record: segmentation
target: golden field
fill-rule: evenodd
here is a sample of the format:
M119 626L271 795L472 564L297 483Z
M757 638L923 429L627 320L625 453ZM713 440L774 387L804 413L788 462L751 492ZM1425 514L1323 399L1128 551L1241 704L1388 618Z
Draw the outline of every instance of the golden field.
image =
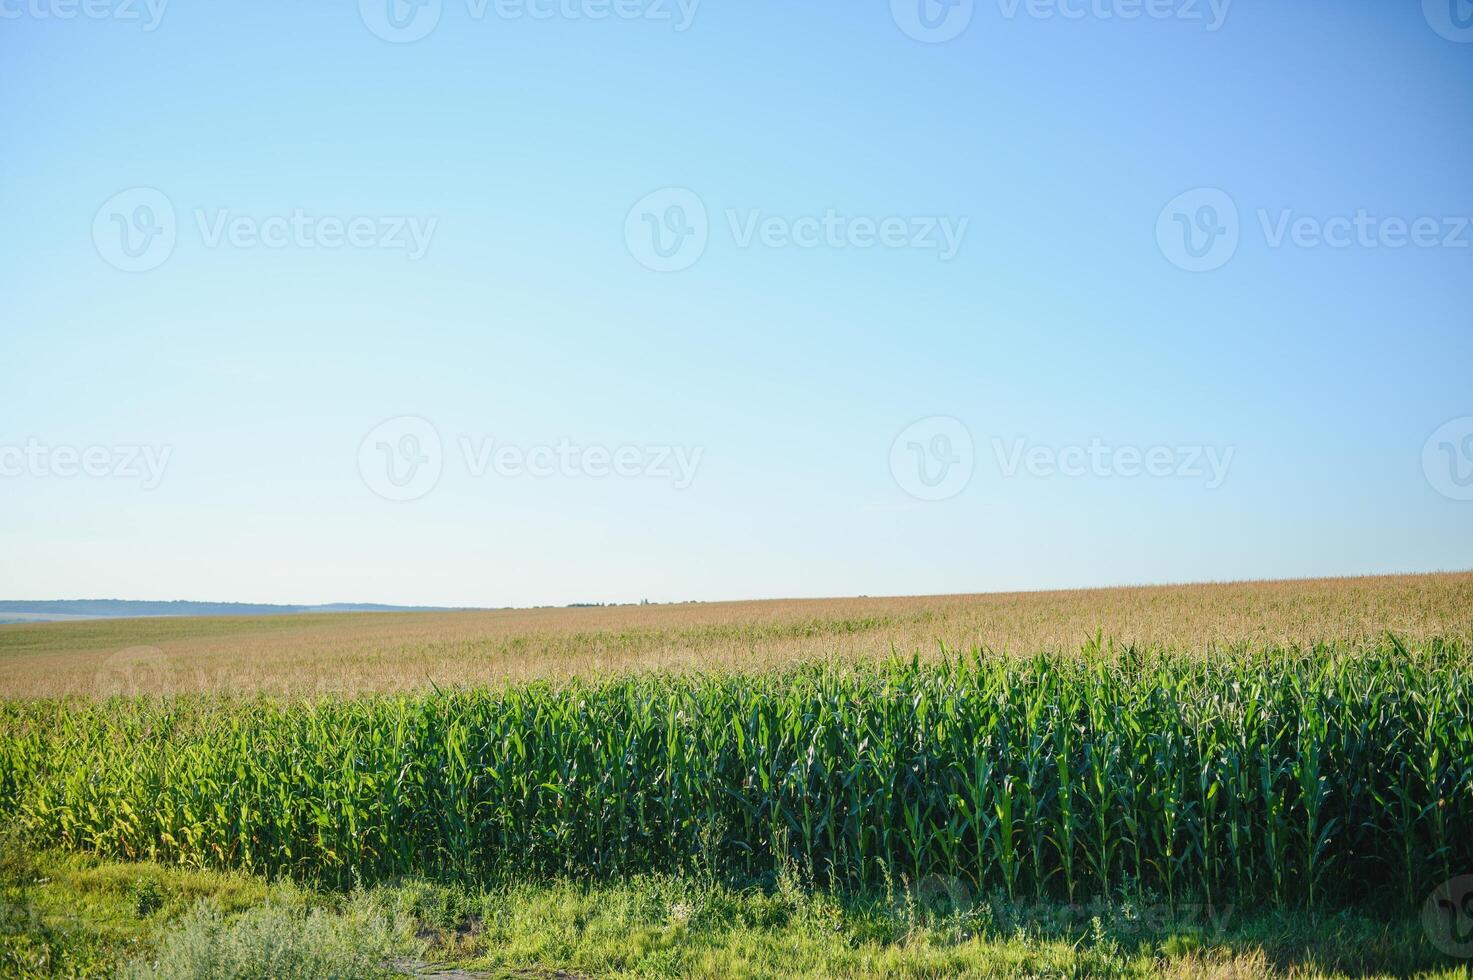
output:
M823 657L871 659L977 647L1019 653L1074 651L1098 632L1119 643L1192 651L1243 644L1257 646L1362 641L1392 633L1406 640L1473 638L1473 571L1441 574L920 597L815 599L435 613L366 613L125 619L0 626L0 697L235 691L301 695L423 689L648 670L753 670Z

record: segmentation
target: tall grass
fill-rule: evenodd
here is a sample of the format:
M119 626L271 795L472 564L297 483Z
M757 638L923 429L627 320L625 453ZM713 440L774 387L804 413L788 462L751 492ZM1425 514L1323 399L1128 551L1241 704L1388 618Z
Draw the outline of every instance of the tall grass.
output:
M120 856L281 873L333 882L380 880L410 873L470 881L504 873L609 875L703 865L755 876L793 862L821 885L862 886L940 875L1020 900L1101 895L1322 906L1385 898L1419 903L1433 884L1473 867L1473 655L1464 643L1427 642L1409 651L1391 641L1371 649L1274 650L1191 657L1090 648L1080 657L1007 658L979 654L872 666L814 666L755 675L637 676L605 681L311 701L211 697L7 702L0 706L0 813L54 844Z
M353 909L343 916L320 910L307 911L269 904L258 906L229 921L208 902L198 905L164 934L157 957L136 959L119 971L123 980L215 980L228 977L246 980L392 980L405 976L390 965L398 946L388 922Z

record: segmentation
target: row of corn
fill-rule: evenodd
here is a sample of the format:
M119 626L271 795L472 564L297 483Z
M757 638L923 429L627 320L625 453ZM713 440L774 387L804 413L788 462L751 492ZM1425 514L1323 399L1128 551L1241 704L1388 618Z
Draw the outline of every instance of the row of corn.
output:
M59 847L343 882L416 874L471 881L502 874L605 875L702 865L726 874L758 876L791 862L823 886L856 887L936 876L1017 899L1147 894L1180 900L1328 905L1375 900L1419 901L1436 883L1473 870L1473 656L1466 643L1433 643L1409 651L1391 639L1379 647L1173 655L1088 647L1079 655L1019 659L980 654L867 666L829 664L764 674L644 675L581 683L302 701L217 696L0 702L0 819Z

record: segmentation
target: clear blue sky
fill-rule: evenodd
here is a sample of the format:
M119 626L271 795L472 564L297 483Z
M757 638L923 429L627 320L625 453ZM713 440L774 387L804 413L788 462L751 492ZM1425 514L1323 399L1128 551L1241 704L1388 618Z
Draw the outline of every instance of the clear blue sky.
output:
M93 0L105 16L64 18L68 0L0 1L0 214L0 597L510 604L941 592L1473 567L1473 502L1437 471L1473 473L1473 443L1448 422L1473 416L1473 230L1457 229L1473 212L1473 42L1459 26L1468 4L1237 0L1213 26L1207 0L1151 0L1173 16L1126 18L1134 0L960 5L704 0L682 30L675 2L618 0L644 17L593 19L601 0L537 0L547 19L462 0L386 9L383 2L168 3L157 20L143 3ZM460 438L474 445L636 447L645 470L634 476L474 472ZM1217 268L1193 272L1171 229L1198 228L1198 187L1225 193L1239 214L1237 247ZM372 460L430 458L397 422L362 445L377 425L405 415L426 419L441 442L438 481L411 500L386 500ZM168 216L105 203L133 188L155 188L173 209L173 241L153 269L124 272L117 243ZM705 251L653 272L648 221L698 222L652 191L686 188L705 211ZM1437 246L1389 247L1397 232L1335 248L1314 237L1357 215L1437 223ZM281 248L260 244L299 211L306 221L370 219L372 245L329 248L294 232ZM1128 457L1064 474L1091 447L1168 447L1170 476L1136 475ZM954 256L910 245L931 217L966 228ZM660 446L701 451L689 486L657 472ZM1189 473L1189 449L1233 454L1219 486ZM833 211L848 244L783 245ZM398 218L434 224L422 256L391 245ZM169 453L155 485L125 465L132 446ZM874 245L863 224L901 218L906 248ZM963 474L933 489L904 473L907 460ZM95 475L66 475L66 449L97 449ZM409 44L381 39L397 22L428 33ZM923 43L923 22L955 37ZM1019 446L1040 464L1007 466Z

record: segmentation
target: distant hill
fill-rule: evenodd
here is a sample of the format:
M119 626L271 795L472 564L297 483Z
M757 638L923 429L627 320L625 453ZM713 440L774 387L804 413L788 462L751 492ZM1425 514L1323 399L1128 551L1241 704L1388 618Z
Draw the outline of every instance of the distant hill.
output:
M146 601L98 599L94 600L0 600L0 623L76 619L119 618L168 616L252 616L285 615L316 612L376 612L453 611L453 607L401 606L367 603L336 603L316 605L289 605L187 601Z

